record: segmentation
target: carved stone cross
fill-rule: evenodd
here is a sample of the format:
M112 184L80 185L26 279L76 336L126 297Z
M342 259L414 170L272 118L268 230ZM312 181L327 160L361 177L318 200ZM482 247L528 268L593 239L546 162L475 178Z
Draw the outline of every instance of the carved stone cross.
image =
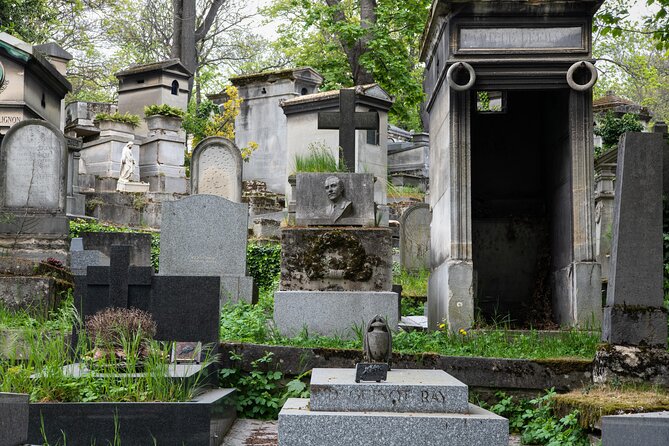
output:
M318 117L318 129L339 129L340 159L343 159L348 170L354 172L355 170L355 131L358 129L375 130L379 131L379 117L378 112L355 112L355 89L341 89L339 93L339 112L319 112Z

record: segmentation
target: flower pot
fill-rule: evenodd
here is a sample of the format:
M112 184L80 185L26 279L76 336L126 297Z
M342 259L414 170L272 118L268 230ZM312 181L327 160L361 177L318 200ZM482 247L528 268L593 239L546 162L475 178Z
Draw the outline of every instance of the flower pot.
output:
M149 132L149 136L157 134L169 134L174 135L178 133L181 128L182 118L170 116L158 115L152 115L144 118Z
M130 136L134 135L134 131L135 127L131 124L116 121L108 120L102 120L94 122L97 127L101 130L100 136L102 137L110 135L111 132L124 133Z

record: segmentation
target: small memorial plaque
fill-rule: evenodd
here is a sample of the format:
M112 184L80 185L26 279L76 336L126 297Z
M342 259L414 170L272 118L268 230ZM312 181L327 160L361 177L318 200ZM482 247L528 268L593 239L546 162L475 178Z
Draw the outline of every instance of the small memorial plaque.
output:
M386 363L357 363L356 366L356 375L355 382L358 383L361 381L374 381L378 382L387 380L387 376L389 368L389 365Z
M171 354L170 362L179 364L182 363L200 363L201 358L202 346L201 342L175 342Z

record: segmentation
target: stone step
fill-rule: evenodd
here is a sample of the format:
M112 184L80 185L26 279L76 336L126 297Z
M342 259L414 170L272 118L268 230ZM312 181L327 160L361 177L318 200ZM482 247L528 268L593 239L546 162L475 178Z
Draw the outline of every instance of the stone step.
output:
M303 446L377 446L403 446L407 444L414 446L432 446L455 445L480 446L507 446L509 441L508 420L471 404L467 414L404 413L378 412L330 412L309 410L309 399L288 399L280 413L278 432L280 445Z
M442 370L417 370L405 369L389 370L386 382L355 382L355 369L336 368L332 369L316 368L312 370L311 387L311 400L310 407L311 411L376 412L454 413L465 414L468 410L468 386Z

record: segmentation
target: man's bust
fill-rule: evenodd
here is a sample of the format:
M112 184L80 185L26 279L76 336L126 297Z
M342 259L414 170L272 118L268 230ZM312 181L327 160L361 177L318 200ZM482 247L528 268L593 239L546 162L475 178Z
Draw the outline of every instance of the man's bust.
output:
M353 214L353 207L351 201L344 197L344 185L340 178L334 176L326 177L325 184L325 189L330 203L327 208L326 215L331 219L333 224L341 218L347 217Z

